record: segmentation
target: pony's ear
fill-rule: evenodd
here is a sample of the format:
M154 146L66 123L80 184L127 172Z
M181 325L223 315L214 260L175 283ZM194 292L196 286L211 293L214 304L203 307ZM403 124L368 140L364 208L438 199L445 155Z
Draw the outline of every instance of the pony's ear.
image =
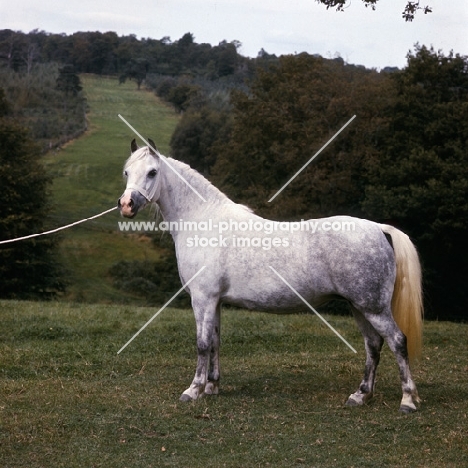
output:
M135 139L134 138L131 142L131 151L132 153L136 151L138 148L138 146Z
M155 153L159 151L158 150L153 140L149 138L148 137L148 141L150 145L149 150L150 150L150 154L155 155L157 154Z

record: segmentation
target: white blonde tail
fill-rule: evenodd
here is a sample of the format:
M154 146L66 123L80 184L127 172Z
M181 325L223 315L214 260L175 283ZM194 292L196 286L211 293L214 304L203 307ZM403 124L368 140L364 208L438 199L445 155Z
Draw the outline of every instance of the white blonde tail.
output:
M416 360L421 356L422 340L423 304L422 297L422 279L420 261L415 247L407 235L390 225L380 225L383 232L390 235L392 240L396 263L396 277L392 302L392 312L395 321L407 339L408 354L410 361Z

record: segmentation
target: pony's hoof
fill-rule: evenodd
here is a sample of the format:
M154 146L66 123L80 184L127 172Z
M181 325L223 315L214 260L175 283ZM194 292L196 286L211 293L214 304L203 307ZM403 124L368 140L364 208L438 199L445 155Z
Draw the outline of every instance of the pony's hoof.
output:
M208 382L206 385L204 392L205 395L209 395L210 396L214 395L218 395L219 391L219 384L216 382Z
M362 404L350 397L347 401L346 400L345 406L351 407L355 407L363 405Z
M185 393L183 393L179 399L179 401L184 402L189 402L193 401L192 397L189 395Z
M373 396L373 392L367 393L366 394L359 392L353 393L355 394L350 395L348 399L345 404L347 406L354 407L358 406L362 406L366 404L371 400Z
M415 406L401 405L399 409L399 413L400 412L404 414L408 414L413 413L417 411L417 409Z

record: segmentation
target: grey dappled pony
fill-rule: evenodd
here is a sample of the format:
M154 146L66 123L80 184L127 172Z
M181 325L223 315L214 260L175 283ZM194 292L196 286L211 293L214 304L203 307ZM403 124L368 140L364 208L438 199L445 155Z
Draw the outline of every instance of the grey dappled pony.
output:
M201 397L218 393L220 376L219 357L221 304L228 304L263 311L286 313L305 308L298 294L314 307L340 296L350 303L354 317L363 336L367 355L364 376L356 392L350 395L346 404L352 406L364 405L373 395L376 371L384 339L395 356L399 369L403 394L400 407L401 412L414 412L419 399L408 362L420 354L422 326L421 270L417 252L407 235L393 227L362 219L340 216L309 221L315 230L292 229L271 230L273 223L258 216L245 206L234 203L201 175L184 163L161 155L151 141L149 147L138 148L134 139L131 145L132 153L125 165L126 188L118 203L122 215L131 219L147 204L153 202L157 204L174 240L180 278L190 296L196 321L198 358L194 380L181 396L181 401L192 401ZM287 282L282 281L269 266L275 269ZM342 224L355 229L338 229ZM191 229L181 229L186 221Z

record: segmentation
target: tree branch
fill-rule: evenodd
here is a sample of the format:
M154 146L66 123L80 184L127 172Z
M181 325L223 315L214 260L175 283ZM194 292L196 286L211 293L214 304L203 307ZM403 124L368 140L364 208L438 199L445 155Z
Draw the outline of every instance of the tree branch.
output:
M402 13L402 17L407 21L412 22L418 10L422 10L425 14L432 13L432 7L428 6L420 6L420 0L417 1L408 1ZM327 9L334 8L338 11L344 11L345 8L349 0L315 0L319 3L325 5ZM362 0L366 7L370 7L373 11L376 9L376 5L379 0Z

